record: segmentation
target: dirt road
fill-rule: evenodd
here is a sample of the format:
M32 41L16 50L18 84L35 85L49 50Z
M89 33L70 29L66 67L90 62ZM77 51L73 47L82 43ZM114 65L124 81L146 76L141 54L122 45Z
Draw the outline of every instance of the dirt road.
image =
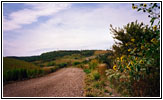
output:
M43 77L32 79L27 80L19 82L11 83L13 84L8 84L3 87L3 96L6 97L79 97L83 96L83 91L84 77L84 73L82 69L76 68L64 68L62 69L61 69L56 72L50 74Z

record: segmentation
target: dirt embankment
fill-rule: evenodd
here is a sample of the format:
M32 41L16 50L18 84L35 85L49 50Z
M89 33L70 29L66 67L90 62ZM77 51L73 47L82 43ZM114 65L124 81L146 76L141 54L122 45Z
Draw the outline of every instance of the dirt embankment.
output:
M83 96L84 80L84 76L85 74L82 69L76 68L65 68L61 69L56 72L50 74L43 77L27 80L19 82L11 83L13 84L8 84L3 87L3 96L6 97L79 97Z

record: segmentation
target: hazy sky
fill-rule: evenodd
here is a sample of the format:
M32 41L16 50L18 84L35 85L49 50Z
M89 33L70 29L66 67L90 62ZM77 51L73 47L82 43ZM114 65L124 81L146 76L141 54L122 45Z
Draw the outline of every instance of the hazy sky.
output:
M3 56L26 56L37 55L45 52L57 50L68 50L101 49L110 49L114 41L110 32L110 23L115 27L122 27L128 23L134 21L138 20L138 22L143 22L147 24L150 22L146 14L138 12L132 9L132 3L56 3L52 3L3 3Z

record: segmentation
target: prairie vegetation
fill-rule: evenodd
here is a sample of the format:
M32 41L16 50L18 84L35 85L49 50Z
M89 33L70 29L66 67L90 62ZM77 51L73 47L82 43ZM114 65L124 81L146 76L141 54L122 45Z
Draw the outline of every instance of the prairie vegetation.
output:
M20 80L28 78L30 78L42 75L43 74L43 70L37 66L31 63L30 63L23 61L11 58L8 58L4 57L3 60L3 80L4 82L11 81Z
M121 94L116 96L143 97L159 97L160 95L160 14L158 11L160 8L159 4L153 3L150 4L136 4L138 5L132 4L133 9L139 11L137 12L142 11L149 14L148 16L151 20L150 21L150 25L146 25L142 23L138 23L137 21L129 23L122 28L113 28L112 24L110 29L114 39L116 40L116 42L113 46L113 49L110 54L106 54L98 56L97 58L96 64L89 64L89 68L83 70L87 73L86 82L86 91L85 95L88 96L106 96L104 92L109 92L110 96L118 94L115 92L116 93L111 92L112 90L107 88L107 83L109 83L109 87L114 89L116 89L114 90ZM97 70L101 69L97 67L94 66L98 66L102 63L106 63L107 64L106 77L102 80L100 74L100 78ZM100 82L104 83L106 84L100 84L102 83ZM95 52L96 54L99 52Z
M138 23L137 21L129 23L122 28L116 29L118 28L113 28L111 24L111 32L113 33L114 37L115 40L119 40L113 46L113 54L112 69L107 70L107 76L110 82L116 90L120 92L122 95L127 96L143 96L141 97L148 96L146 97L152 96L156 97L160 96L160 27L160 16L159 12L158 12L160 8L159 4L153 3L149 4L132 4L132 8L135 10L139 11L143 11L144 13L148 13L148 17L150 18L150 25L146 25L142 23Z
M86 50L80 51L76 50L72 51L55 51L41 54L40 56L22 57L11 57L3 59L3 81L5 82L9 81L22 80L22 79L35 77L47 74L55 71L61 68L68 67L75 67L82 68L86 74L85 81L85 90L84 95L89 97L112 96L140 97L160 97L160 14L154 11L161 9L159 5L155 3L149 4L143 4L137 5L133 4L132 6L133 10L142 11L149 14L150 20L150 25L146 25L142 23L138 23L137 21L129 23L122 28L115 28L111 25L110 29L114 39L116 40L116 43L112 46L112 50Z
M10 82L11 81L22 80L30 78L39 77L55 71L61 68L67 67L78 66L78 67L82 66L81 64L86 62L85 59L86 58L93 55L95 50L89 50L79 51L75 50L77 51L56 51L52 52L44 53L39 56L23 57L4 57L3 60L3 79L4 83Z

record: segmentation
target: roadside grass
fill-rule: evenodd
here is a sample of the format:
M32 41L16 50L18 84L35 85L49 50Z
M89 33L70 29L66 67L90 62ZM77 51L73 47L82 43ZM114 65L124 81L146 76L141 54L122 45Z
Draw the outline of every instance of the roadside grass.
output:
M84 94L84 96L89 97L107 97L122 96L118 93L117 92L117 91L111 88L110 89L110 85L109 81L106 76L105 70L107 69L107 65L105 64L99 64L99 62L94 60L93 60L90 62L89 63L93 62L97 64L92 64L85 65L85 67L83 69L86 74L85 79ZM91 66L93 65L93 67Z
M12 58L8 58L4 57L3 62L3 80L4 84L8 83L12 81L22 80L32 78L38 77L54 72L61 68L67 67L67 63L61 63L55 66L42 67L34 65L34 64L20 60L19 60Z
M43 75L43 73L44 71L39 67L31 63L26 62L24 61L11 58L8 58L4 57L3 62L3 82L6 83L7 81L11 81L22 80L27 78L31 78Z
M92 60L88 63L90 64L86 64L83 69L84 69L85 74L86 72L85 83L84 92L84 96L89 97L100 97L104 96L104 88L105 84L104 79L100 74L98 71L97 64L98 66L98 62L95 58L94 60Z
M111 89L110 84L106 77L101 77L100 75L100 78L98 80L94 77L97 77L93 75L96 75L92 73L96 72L95 73L98 71L96 70L94 70L94 71L86 75L85 79L84 94L85 97L119 97L122 95L116 91L118 90L114 88L116 87L112 88Z
M97 70L95 70L90 73L86 75L85 80L85 86L84 91L85 89L84 96L89 97L101 97L105 96L105 90L104 92L105 84L104 79L99 77L98 75L98 79L96 75L97 75Z
M4 57L3 60L3 82L6 83L10 82L11 81L23 80L26 79L38 77L54 72L61 68L62 68L74 65L76 68L76 66L79 67L81 66L81 63L84 59L84 57L79 56L81 55L77 55L73 54L75 55L68 55L57 59L52 61L45 61L47 62L40 61L28 62L21 60L16 59L14 58L10 58Z
M97 88L96 90L100 91L99 90L100 87L101 89L101 82L100 75L97 71L97 60L94 59L93 55L89 57L82 56L78 54L74 54L72 55L68 55L55 59L56 60L47 61L37 60L39 61L28 62L21 60L16 59L14 58L10 58L4 57L3 60L3 80L4 84L12 81L16 81L21 80L38 77L54 72L61 68L68 67L75 67L84 69L84 72L88 73L87 74L87 75L91 75L91 79L93 83L94 82L92 86L90 87ZM96 53L98 54L104 53L101 51L100 51ZM86 59L89 58L89 60ZM93 59L95 60L92 60Z

